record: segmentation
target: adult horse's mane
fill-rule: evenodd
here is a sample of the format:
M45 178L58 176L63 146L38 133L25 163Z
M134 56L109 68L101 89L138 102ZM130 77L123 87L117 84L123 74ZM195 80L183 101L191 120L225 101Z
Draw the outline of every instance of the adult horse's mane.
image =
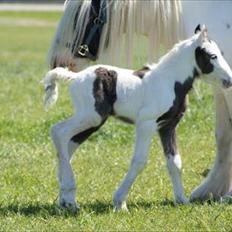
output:
M107 18L101 35L98 53L98 60L105 63L114 64L122 63L127 66L132 66L132 58L137 47L135 37L143 35L147 35L148 49L148 62L156 61L159 56L160 44L164 45L165 49L170 47L181 38L183 38L183 28L180 16L181 10L181 5L179 0L166 1L166 0L155 1L151 0L143 1L132 1L110 0L106 2L106 12ZM82 68L88 61L83 58L76 57L73 48L77 48L80 44L84 36L85 30L90 16L91 0L80 1L66 0L65 6L66 8L63 16L58 26L54 40L49 53L49 62L51 67L60 66L75 66L76 69Z

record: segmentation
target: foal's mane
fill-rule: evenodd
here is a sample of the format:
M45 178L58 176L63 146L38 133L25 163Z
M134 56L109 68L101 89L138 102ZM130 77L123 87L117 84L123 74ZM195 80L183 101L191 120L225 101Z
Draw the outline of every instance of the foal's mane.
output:
M181 51L182 53L183 48L188 47L189 47L196 41L198 37L195 35L193 36L174 45L175 46L164 55L160 58L157 64L157 66L164 64L172 60L180 54Z

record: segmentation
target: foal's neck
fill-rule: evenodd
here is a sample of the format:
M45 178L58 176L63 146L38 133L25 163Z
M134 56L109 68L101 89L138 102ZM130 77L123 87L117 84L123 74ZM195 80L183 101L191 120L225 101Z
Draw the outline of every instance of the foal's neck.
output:
M187 75L187 78L182 83L177 80L175 83L175 92L178 85L180 89L181 87L182 94L183 96L181 97L185 97L189 92L192 88L193 84L195 80L199 75L199 74L196 68L194 66L192 72L188 77Z
M153 70L151 75L154 80L158 75L162 81L166 81L174 83L174 87L176 88L176 85L182 86L183 94L186 96L191 89L194 81L199 75L196 64L194 51L195 47L194 41L187 40L178 44L165 55L162 57L157 65Z

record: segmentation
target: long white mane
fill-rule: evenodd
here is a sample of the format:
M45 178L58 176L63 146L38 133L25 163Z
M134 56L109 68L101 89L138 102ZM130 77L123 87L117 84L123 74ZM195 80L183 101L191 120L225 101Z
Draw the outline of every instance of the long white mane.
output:
M170 47L181 38L183 38L183 26L180 16L182 10L180 0L174 0L170 1L162 0L157 1L151 0L141 1L127 0L129 1L115 0L107 0L107 23L105 24L101 38L99 52L99 62L108 63L116 65L121 64L128 66L132 66L132 59L138 46L137 47L138 39L142 35L147 35L148 43L147 49L148 53L148 59L142 62L155 62L159 56L160 47L161 43L165 49ZM52 45L49 54L49 62L51 66L55 63L64 66L74 62L78 70L83 64L83 59L73 57L71 49L73 43L78 43L83 37L91 4L91 0L80 1L70 0L66 0L65 4L66 8L63 16L60 22Z
M186 51L189 52L193 52L194 44L196 41L199 35L193 35L193 36L185 40L183 40L175 44L172 49L169 50L166 54L161 57L155 65L150 69L156 71L154 72L158 72L161 70L166 69L170 69L166 67L168 66L172 68L172 67L177 65L180 61L180 55L181 53L181 57L185 57L186 53L187 55ZM192 65L191 63L187 63L186 62L185 67L188 65ZM184 48L188 48L187 50Z

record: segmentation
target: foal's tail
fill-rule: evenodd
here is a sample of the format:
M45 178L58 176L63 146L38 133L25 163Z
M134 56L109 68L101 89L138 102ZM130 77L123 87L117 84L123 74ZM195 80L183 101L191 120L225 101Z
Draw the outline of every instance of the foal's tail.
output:
M55 104L58 98L58 89L57 82L62 81L69 81L74 79L75 77L74 73L66 69L61 67L56 67L58 68L53 69L48 72L47 73L45 77L42 81L42 82L44 85L45 89L44 102L44 106L46 110L51 106Z

